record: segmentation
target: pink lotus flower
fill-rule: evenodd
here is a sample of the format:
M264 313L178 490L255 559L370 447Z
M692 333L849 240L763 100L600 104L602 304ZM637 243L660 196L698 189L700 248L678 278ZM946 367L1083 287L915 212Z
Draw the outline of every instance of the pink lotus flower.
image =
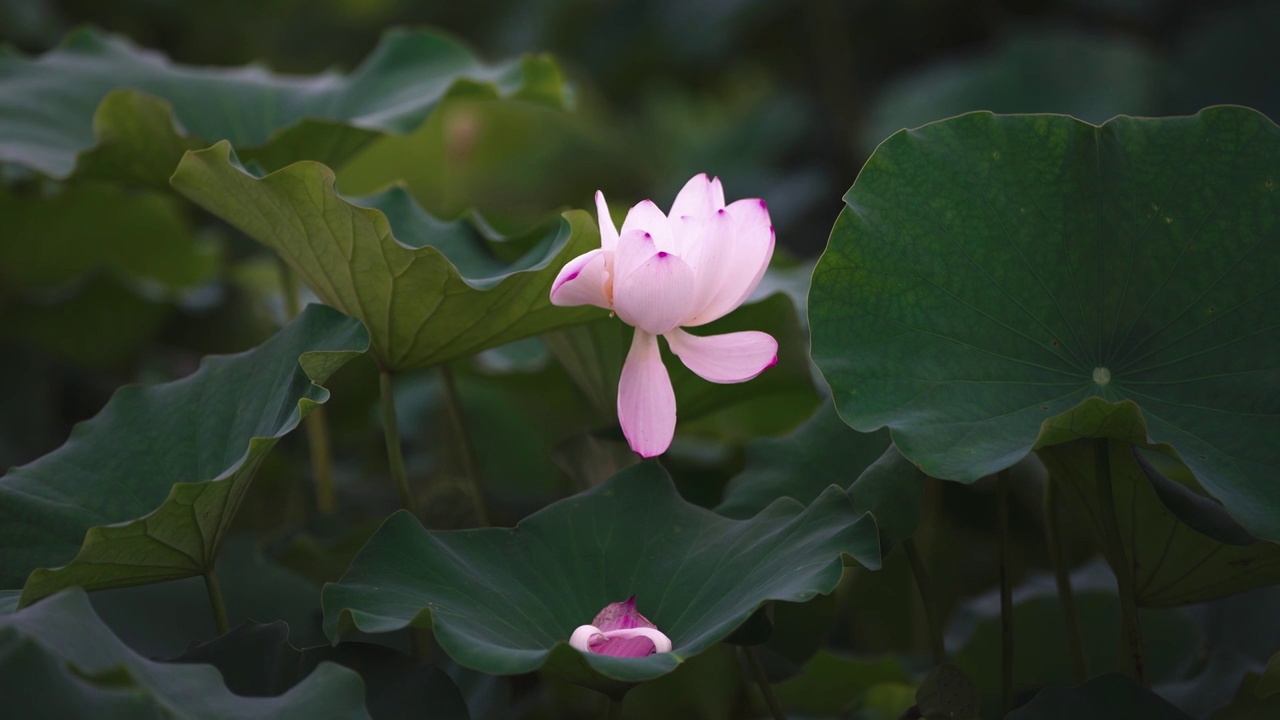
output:
M739 307L757 286L768 265L776 242L765 202L758 199L743 199L726 206L720 181L701 174L691 179L678 194L669 214L665 214L649 199L636 204L628 213L619 234L612 221L602 193L596 192L602 247L575 258L564 267L551 287L551 303L562 306L594 305L610 310L636 330L620 379L617 407L621 427L632 449L645 458L664 453L673 438L677 411L673 389L659 351L658 336L664 336L670 349L691 371L714 383L737 383L752 379L777 362L777 343L768 333L751 331L697 337L683 329L711 322Z
M623 602L611 603L598 613L591 625L584 625L577 628L572 635L569 642L571 646L581 651L618 657L644 657L657 652L669 652L672 648L672 643L656 626L637 611L634 596Z

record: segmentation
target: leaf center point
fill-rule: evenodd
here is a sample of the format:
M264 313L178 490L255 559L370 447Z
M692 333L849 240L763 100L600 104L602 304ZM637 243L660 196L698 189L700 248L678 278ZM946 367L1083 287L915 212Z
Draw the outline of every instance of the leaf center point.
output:
M1092 378L1095 383L1101 386L1107 385L1111 379L1111 373L1109 369L1105 367L1096 367L1092 373Z

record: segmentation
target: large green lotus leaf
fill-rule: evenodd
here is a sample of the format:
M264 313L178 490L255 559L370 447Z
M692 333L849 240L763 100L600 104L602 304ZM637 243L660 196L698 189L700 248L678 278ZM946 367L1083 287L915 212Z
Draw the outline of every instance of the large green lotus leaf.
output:
M1011 32L1004 41L979 56L947 59L890 83L871 103L860 141L868 152L892 133L978 109L1009 113L1049 112L1068 114L1098 124L1118 114L1149 115L1159 112L1162 66L1156 55L1136 41L1119 34L1109 36L1090 31L1023 29Z
M725 639L768 600L799 602L833 591L840 578L845 554L872 568L879 566L879 547L873 519L856 513L843 492L833 487L807 507L783 499L747 521L730 520L682 501L662 466L649 462L624 470L594 490L557 502L521 522L516 528L428 532L407 512L394 514L364 548L340 583L327 585L323 593L326 631L335 641L352 632L385 633L408 627L432 628L441 647L461 665L492 674L519 674L544 666L567 679L620 697L634 683L664 675L686 659ZM573 629L589 622L604 606L635 595L638 609L672 639L673 651L634 660L584 654L567 646Z
M1029 695L1042 687L1074 685L1074 672L1058 593L1052 576L1038 572L1013 589L1014 685L1016 695ZM1001 653L1002 637L999 592L997 588L966 600L952 613L946 639L958 666L972 679L981 694L985 717L995 717L1001 705ZM1071 573L1076 608L1079 614L1082 646L1089 666L1095 673L1115 667L1119 646L1116 639L1120 631L1121 613L1114 578L1103 562L1091 562ZM1144 635L1148 677L1156 684L1181 679L1186 672L1189 658L1208 644L1188 610L1143 610L1139 613Z
M140 296L130 283L105 272L88 274L61 288L9 298L0 293L0 337L70 362L80 367L119 372L126 370L141 351L155 339L174 310L173 304Z
M1084 718L1095 720L1191 720L1191 716L1184 713L1154 693L1120 674L1111 673L1095 677L1083 684L1068 688L1046 688L1028 703L1006 716L1006 720L1077 720Z
M284 693L304 680L322 663L336 663L359 673L364 681L366 706L372 719L418 717L434 720L467 720L469 713L459 689L443 671L421 660L383 646L364 643L345 643L335 647L327 645L299 649L290 644L290 628L286 623L279 621L267 624L248 622L209 642L194 646L169 662L209 664L217 668L231 691L244 697L266 697Z
M81 184L62 188L56 195L20 194L0 189L0 217L5 218L5 242L0 244L0 286L5 294L38 292L66 284L91 271L100 269L136 284L141 292L161 295L196 286L208 280L218 265L216 249L193 238L179 201L167 195L147 192L133 192L106 185Z
M1095 438L1107 438L1116 516L1141 605L1156 607L1197 603L1280 581L1280 545L1256 539L1232 520L1221 505L1158 471L1150 461L1157 461L1194 483L1177 459L1154 450L1146 456L1137 453L1149 434L1137 406L1125 400L1117 405L1092 397L1067 415L1046 421L1040 441L1048 444L1036 450L1055 482L1061 482L1063 502L1074 508L1072 515L1092 527L1097 544L1103 545L1103 531L1094 458Z
M911 536L920 519L926 477L892 446L886 429L868 434L855 431L842 422L831 403L827 402L806 424L786 438L760 438L747 445L743 471L728 486L725 499L715 510L730 517L748 517L780 497L791 497L803 503L812 502L828 485L848 485L847 490L855 507L873 513L881 533L882 549L886 553L897 543Z
M542 237L512 265L495 260L484 239L466 221L442 222L428 215L399 187L355 204L335 193L333 171L317 162L298 163L258 179L235 164L227 143L185 156L171 182L182 194L279 253L324 302L363 321L370 331L372 352L384 368L399 369L432 365L572 323L604 315L598 308L557 308L550 304L549 289L560 268L574 257L599 246L598 231L592 218L582 211L566 212L557 230Z
M0 693L5 699L5 714L17 718L161 718L369 718L364 706L364 685L357 673L333 663L322 663L289 690L270 697L242 697L226 687L217 668L207 664L178 665L152 661L129 650L95 614L84 592L71 589L33 607L0 618Z
M697 329L696 335L708 335L750 330L769 332L779 343L778 362L755 379L741 384L712 384L692 373L677 359L668 354L665 360L675 392L679 417L686 430L692 429L690 421L705 421L711 430L745 437L786 432L812 414L819 402L805 349L805 335L790 299L781 292L741 307L725 317ZM618 382L634 329L616 318L606 318L546 335L543 339L602 418L615 418Z
M842 417L859 431L889 426L900 451L932 476L968 482L1012 465L1035 446L1043 421L1063 415L1089 397L1138 403L1154 443L1168 443L1239 522L1260 538L1280 540L1280 485L1275 482L1280 462L1280 394L1263 391L1280 383L1280 329L1275 309L1280 303L1280 255L1273 240L1280 228L1280 129L1260 114L1240 107L1215 107L1191 117L1154 119L1117 118L1099 127L1061 116L971 114L894 135L877 149L853 186L815 273L809 302L815 361L827 378Z
M882 683L912 684L912 678L899 659L893 657L863 658L840 655L824 650L806 664L801 674L777 684L774 690L780 702L786 707L819 716L840 716L843 711L857 704L860 698L875 686Z
M167 301L209 279L218 266L218 252L212 245L194 240L178 199L156 193L128 191L105 185L80 184L63 188L56 195L20 194L0 189L0 217L5 221L5 241L0 244L0 335L82 366L111 370L121 370L148 344L173 310Z
M12 162L60 179L75 174L162 186L185 150L225 139L236 145L245 159L273 169L303 158L339 164L385 133L403 134L417 128L446 95L481 88L558 105L565 101L563 81L553 61L541 57L487 67L464 46L431 31L390 30L364 63L347 75L329 72L313 76L275 76L258 65L239 68L199 68L178 65L115 36L88 29L73 31L58 48L37 59L0 48L0 162Z
M367 333L358 322L324 306L312 305L290 325L259 347L237 355L209 357L196 373L176 381L152 387L128 386L118 391L96 417L77 426L67 444L31 463L11 470L0 481L0 587L23 587L23 606L66 587L109 588L200 575L211 567L256 469L269 450L315 406L328 400L328 391L316 384L368 347Z

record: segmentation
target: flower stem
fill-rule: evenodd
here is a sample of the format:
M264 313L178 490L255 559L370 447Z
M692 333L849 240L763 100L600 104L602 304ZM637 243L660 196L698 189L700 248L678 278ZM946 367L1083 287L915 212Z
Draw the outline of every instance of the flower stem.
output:
M323 406L316 406L303 421L306 432L317 512L326 515L336 512L336 495L332 470L332 455L327 422ZM297 280L289 267L278 254L276 258L287 321L296 318L301 312Z
M1060 487L1051 475L1046 481L1044 505L1045 527L1066 633L1074 671L1075 680L1078 684L1086 682L1089 677L1088 661L1084 649L1077 607L1074 598L1069 569L1066 562L1059 529L1059 511L1058 506Z
M607 703L605 716L606 720L620 720L622 716L622 702L619 700L612 697L606 697Z
M934 665L942 665L946 660L946 652L941 629L932 600L933 595L930 580L923 561L912 539L908 537L902 545L912 571L925 613L926 623L929 636Z
M1121 623L1122 640L1127 649L1127 654L1123 653L1122 669L1141 685L1148 687L1145 671L1141 633L1137 612L1137 595L1132 566L1125 550L1117 519L1113 489L1109 451L1109 439L1097 437L1094 441L1095 470L1103 530L1104 549L1117 581L1121 610Z
M465 420L455 377L448 363L443 363L439 365L445 404L462 451L461 457L478 523L482 526L489 526L488 511L481 478L478 469L474 447L467 432Z
M1004 468L997 475L997 505L999 536L999 563L1001 626L1001 663L1002 669L1001 680L1003 715L1010 713L1013 708L1013 664L1014 646L1012 592L1009 568L1009 500L1008 496L1009 470Z
M742 653L755 682L759 688L772 715L775 720L786 720L786 716L782 706L773 691L757 654L753 646L741 646Z
M402 507L417 515L414 499L408 483L407 474L403 457L396 415L391 375L389 370L382 369L380 373L380 386L384 433L390 471Z
M215 571L211 567L203 575L213 613L218 635L224 635L230 631L225 603Z

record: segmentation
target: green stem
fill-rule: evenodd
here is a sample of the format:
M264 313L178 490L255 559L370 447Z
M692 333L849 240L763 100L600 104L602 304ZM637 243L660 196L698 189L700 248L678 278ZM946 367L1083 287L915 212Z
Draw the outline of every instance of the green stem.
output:
M947 658L941 629L932 600L933 594L930 580L923 561L912 539L908 537L902 545L912 571L925 613L926 623L930 641L932 654L935 665L942 665Z
M741 650L755 682L759 688L772 715L775 720L786 720L786 716L782 706L774 693L754 648L750 646L741 646Z
M399 497L401 507L417 515L414 499L409 486L401 445L396 416L391 374L388 370L382 369L380 373L380 388L385 440L391 476Z
M313 408L304 422L307 437L317 510L322 514L327 515L333 514L337 509L336 488L333 480L331 446L325 409L322 405Z
M336 492L333 480L331 447L327 423L323 407L315 407L303 422L306 431L317 511L328 516L336 511ZM287 319L291 320L301 314L299 290L294 273L278 254L276 258Z
M211 568L203 574L208 595L212 608L218 635L224 635L230 631L225 603L215 571Z
M1078 613L1060 534L1058 505L1060 488L1054 478L1049 477L1046 481L1044 508L1046 535L1055 577L1076 683L1085 683L1089 677L1088 661L1084 649Z
M620 720L622 716L622 701L610 697L606 697L607 701L605 716L606 720Z
M1098 438L1094 440L1095 469L1103 529L1104 549L1116 577L1121 607L1122 627L1122 639L1128 654L1122 652L1124 670L1140 684L1147 687L1140 625L1137 614L1137 596L1133 570L1124 546L1117 519L1113 490L1109 452L1109 439Z
M448 363L439 365L445 405L462 451L461 457L473 504L479 525L489 526L489 517L482 482L478 469L474 447L466 430L466 425L455 377Z
M1009 569L1009 517L1008 478L1009 472L1006 468L997 474L997 495L999 542L999 567L1001 622L1001 682L1003 709L1002 715L1006 715L1013 710L1013 662L1014 648L1012 590Z

